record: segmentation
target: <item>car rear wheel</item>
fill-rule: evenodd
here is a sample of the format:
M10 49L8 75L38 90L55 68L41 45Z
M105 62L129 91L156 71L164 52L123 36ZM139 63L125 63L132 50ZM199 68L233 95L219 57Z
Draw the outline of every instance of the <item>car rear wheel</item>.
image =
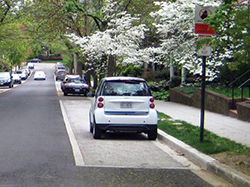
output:
M91 117L89 113L89 127L90 133L93 133L93 128L91 120Z
M156 140L157 136L157 128L154 129L148 132L148 139L151 140Z
M98 128L96 124L94 122L93 127L93 138L96 139L100 139L102 134L102 131Z

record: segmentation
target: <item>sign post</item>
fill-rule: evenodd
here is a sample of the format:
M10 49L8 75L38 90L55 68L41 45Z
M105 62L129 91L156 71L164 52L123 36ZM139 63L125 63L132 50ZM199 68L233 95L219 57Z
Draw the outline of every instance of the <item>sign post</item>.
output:
M212 51L211 47L208 45L203 45L202 47L197 53L198 56L202 57L202 74L201 93L201 106L200 125L200 142L203 142L204 138L204 129L205 109L205 90L206 70L206 57L211 55L211 51ZM199 34L200 38L205 37L210 37L215 34L215 30L208 25L209 24L204 23L204 19L215 12L215 8L213 7L204 7L196 6L195 11L195 33L198 34Z

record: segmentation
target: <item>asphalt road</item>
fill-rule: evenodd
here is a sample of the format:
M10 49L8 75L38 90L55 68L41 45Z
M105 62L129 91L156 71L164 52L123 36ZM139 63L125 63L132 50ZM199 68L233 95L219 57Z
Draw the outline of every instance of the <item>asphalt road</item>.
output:
M93 140L88 130L88 125L85 118L87 109L86 105L82 105L83 111L76 110L71 108L76 100L83 102L89 103L88 99L82 97L74 96L66 97L58 95L53 76L53 65L37 64L36 68L45 70L48 78L44 81L33 81L33 74L26 82L0 94L0 187L11 186L28 186L32 187L41 186L60 186L71 187L75 186L79 187L92 186L130 186L166 186L205 187L210 185L191 171L190 166L186 165L172 155L162 148L160 142L149 141L142 135L122 135L106 134L103 140ZM71 143L65 124L60 105L60 99L68 113L75 111L84 113L82 126L77 123L79 119L71 119L72 125L73 132L80 149L84 162L83 166L76 166Z

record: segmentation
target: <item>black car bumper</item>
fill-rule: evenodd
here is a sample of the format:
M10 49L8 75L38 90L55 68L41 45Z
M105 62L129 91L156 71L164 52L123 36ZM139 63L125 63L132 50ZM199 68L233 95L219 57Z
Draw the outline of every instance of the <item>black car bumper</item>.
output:
M64 88L64 90L63 91L67 93L76 94L87 94L89 91L89 89L85 88Z
M0 82L0 85L1 87L6 86L11 86L12 83L10 82Z
M134 124L136 125L119 124L96 124L96 125L99 129L103 131L107 131L110 130L108 131L123 132L142 132L147 133L153 130L157 129L157 125L145 125L137 124L139 125Z

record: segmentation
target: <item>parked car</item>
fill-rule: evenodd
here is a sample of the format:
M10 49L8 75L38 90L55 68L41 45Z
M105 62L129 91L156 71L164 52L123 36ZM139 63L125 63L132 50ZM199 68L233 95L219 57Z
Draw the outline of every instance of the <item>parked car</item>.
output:
M11 73L9 72L0 72L0 84L1 88L3 86L8 86L10 88L14 87L13 86L13 78Z
M13 74L13 83L16 84L21 84L22 83L21 78L19 74Z
M97 139L101 138L102 133L107 131L122 132L135 132L139 133L143 132L148 135L148 139L153 140L157 139L157 134L158 116L157 112L155 108L154 99L151 94L150 90L145 80L140 78L130 77L111 77L107 78L103 78L99 86L92 101L91 107L89 112L90 128L90 132L93 133L93 138Z
M27 67L29 66L26 66L21 69L24 70L25 70L28 75L28 77L31 73L31 70Z
M66 71L66 67L62 65L57 66L55 68L55 72L54 70L55 75L60 71Z
M42 60L38 58L33 58L35 59L29 59L28 62L35 63L41 63Z
M23 70L19 70L14 73L19 75L20 75L20 76L22 80L26 80L28 78L28 74L26 70L22 69Z
M66 75L62 83L61 84L61 88L65 96L67 96L69 94L84 94L82 95L87 96L87 94L89 91L89 85L78 75Z
M67 71L62 70L64 71L57 71L56 75L55 76L57 82L59 79L59 81L63 81L67 73L65 72Z
M44 71L36 71L34 75L34 80L46 80L46 75Z
M31 62L27 64L27 67L30 69L34 69L34 63L31 63Z
M57 62L55 66L55 68L59 66L63 66L63 63L61 62Z

